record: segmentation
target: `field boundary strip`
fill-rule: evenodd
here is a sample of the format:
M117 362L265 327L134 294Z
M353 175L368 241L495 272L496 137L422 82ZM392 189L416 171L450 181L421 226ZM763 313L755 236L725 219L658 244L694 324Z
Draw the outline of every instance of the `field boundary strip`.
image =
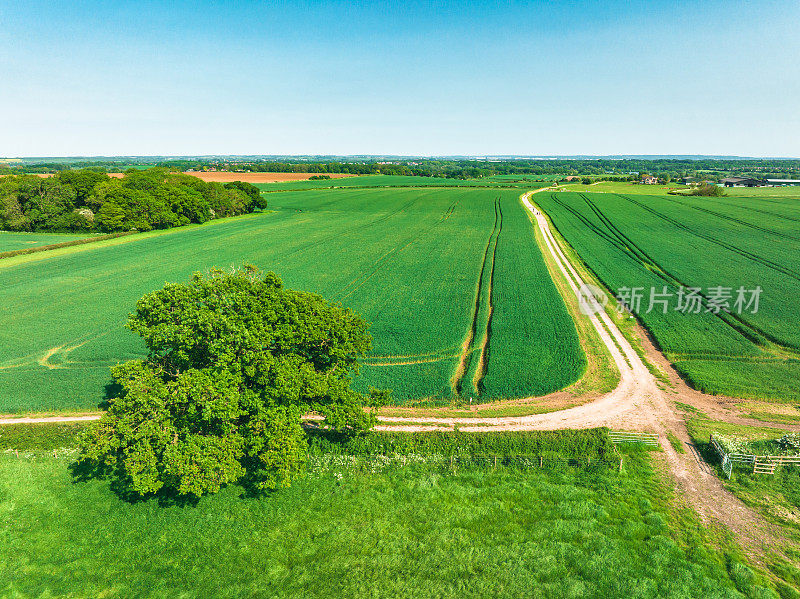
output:
M0 259L3 259L49 251L56 249L88 244L97 242L126 236L138 233L138 231L134 230L132 231L125 231L96 236L90 236L85 238L52 244L6 251L0 253Z

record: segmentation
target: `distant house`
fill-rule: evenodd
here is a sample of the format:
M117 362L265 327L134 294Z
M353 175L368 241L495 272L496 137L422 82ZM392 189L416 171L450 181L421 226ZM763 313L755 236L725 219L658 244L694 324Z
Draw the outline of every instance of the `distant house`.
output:
M767 179L765 184L772 186L796 186L800 185L800 180L794 179Z
M641 184L654 185L658 184L658 178L652 175L644 175L646 176L642 176L641 180Z
M720 180L721 184L726 187L757 187L765 184L763 180L753 178L741 177L728 177Z
M683 177L681 180L684 185L691 185L695 183L696 182L694 178L692 177Z

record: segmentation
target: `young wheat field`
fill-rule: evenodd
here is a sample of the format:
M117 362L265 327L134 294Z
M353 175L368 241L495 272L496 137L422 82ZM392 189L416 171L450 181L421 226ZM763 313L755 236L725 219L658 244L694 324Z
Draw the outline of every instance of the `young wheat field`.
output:
M4 324L0 349L0 412L10 412L95 407L103 398L110 365L145 354L140 339L123 327L139 297L170 282L186 281L193 272L248 263L279 273L287 287L317 292L358 312L371 322L374 346L355 382L363 391L372 386L393 389L396 402L425 397L443 401L455 396L485 399L541 395L565 387L578 379L586 366L574 325L550 277L534 237L533 227L515 189L336 189L269 194L270 212L129 237L0 261L0 318Z

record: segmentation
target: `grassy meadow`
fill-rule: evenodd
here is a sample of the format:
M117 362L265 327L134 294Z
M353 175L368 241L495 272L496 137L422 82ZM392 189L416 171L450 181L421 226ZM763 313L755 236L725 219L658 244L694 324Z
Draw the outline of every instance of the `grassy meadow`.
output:
M234 485L193 505L169 505L154 499L128 503L115 496L106 481L77 482L69 472L70 456L29 452L0 455L0 595L12 597L254 597L556 597L778 597L761 576L749 568L733 545L716 530L704 528L693 514L672 504L670 486L655 472L648 453L628 453L622 473L616 468L450 468L410 457L365 461L349 456L316 456L309 475L287 488L263 497L247 497Z
M123 327L138 298L170 281L186 281L193 272L248 263L279 273L287 287L315 291L363 314L372 324L374 348L355 384L362 390L370 385L394 389L396 401L425 397L444 401L458 393L483 399L541 395L573 383L586 368L575 326L551 280L534 238L534 231L515 190L429 189L339 189L271 194L269 212L165 231L158 231L0 261L0 412L93 408L102 400L111 364L144 355L143 343Z
M747 198L706 198L605 193L544 193L534 196L561 234L604 285L613 291L626 287L643 287L645 297L637 315L669 359L693 386L706 392L750 398L796 399L800 369L800 304L794 300L800 296L800 203L795 199ZM679 286L701 288L704 296L700 313L676 311ZM734 310L735 290L741 286L747 289L762 288L757 314L745 309L740 315ZM720 285L731 289L730 313L709 311L709 289ZM650 288L662 293L664 286L672 297L666 315L658 304L648 313Z

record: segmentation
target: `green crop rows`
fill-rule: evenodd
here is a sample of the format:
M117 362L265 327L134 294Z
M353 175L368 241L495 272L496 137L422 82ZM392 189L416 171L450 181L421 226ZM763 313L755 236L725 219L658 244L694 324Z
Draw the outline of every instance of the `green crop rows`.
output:
M305 180L258 184L257 186L265 191L281 191L332 188L387 187L474 187L482 188L491 187L511 187L528 189L547 186L545 182L533 182L529 180L522 176L506 177L490 177L479 179L468 179L464 180L447 178L395 175L365 175L361 176L321 180Z
M693 198L614 194L570 193L544 193L535 198L552 219L556 227L594 273L611 291L636 286L645 288L645 300L638 316L679 372L696 387L707 392L744 397L796 399L800 374L800 257L800 210L796 199L762 198ZM731 300L731 313L708 311L707 296L700 314L677 311L673 303L665 315L660 305L647 315L650 287L676 294L680 286L708 289L717 286L752 289L762 287L758 312L736 311Z
M201 225L139 235L0 261L0 412L95 407L102 399L111 364L143 355L144 348L137 337L122 327L137 298L169 281L183 281L196 271L248 262L281 275L288 287L315 291L362 313L372 324L374 346L355 384L364 391L371 385L394 389L397 402L417 398L450 399L454 393L454 379L462 362L469 362L460 382L461 394L488 398L540 395L563 387L578 379L585 365L573 323L552 284L516 190L430 189L327 189L269 194L270 212Z

